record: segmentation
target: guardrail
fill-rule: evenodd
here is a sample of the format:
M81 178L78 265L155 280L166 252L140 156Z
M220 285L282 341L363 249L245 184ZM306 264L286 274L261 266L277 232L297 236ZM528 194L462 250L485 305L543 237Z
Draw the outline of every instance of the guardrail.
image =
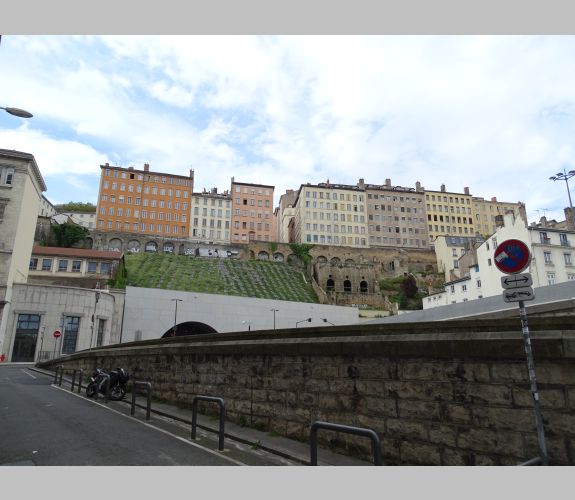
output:
M52 383L56 384L58 380L58 373L59 375L59 384L57 385L61 386L62 384L63 373L64 369L63 365L58 365L56 368L54 378L54 382Z
M74 392L75 383L76 379L76 374L79 373L78 388L77 392L79 393L81 392L83 376L83 369L74 369L73 372L71 386L71 392Z
M377 466L383 466L381 456L381 446L380 439L376 432L372 429L355 427L345 425L319 421L315 421L310 428L310 465L317 466L317 433L320 428L340 432L369 437L372 443L372 448L374 460L374 464Z
M151 408L151 383L146 381L135 381L132 385L132 393L131 410L130 414L133 416L135 414L136 398L136 388L145 388L147 393L147 403L146 416L146 420L150 420Z
M542 461L541 457L536 457L524 462L517 465L520 466L537 466L542 465L543 461Z
M195 396L192 400L192 420L191 439L196 440L197 414L197 402L201 400L202 401L217 402L219 406L219 432L218 430L219 440L218 449L223 452L224 448L224 430L225 408L225 404L224 399L220 397L200 396Z

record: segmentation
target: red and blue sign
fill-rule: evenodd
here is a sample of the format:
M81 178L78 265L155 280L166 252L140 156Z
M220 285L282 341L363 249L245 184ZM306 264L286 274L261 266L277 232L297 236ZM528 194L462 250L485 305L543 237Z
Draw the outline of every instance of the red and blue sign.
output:
M531 255L529 249L525 243L516 239L511 239L503 242L496 248L494 256L495 265L502 273L511 274L520 273L529 266L531 259Z

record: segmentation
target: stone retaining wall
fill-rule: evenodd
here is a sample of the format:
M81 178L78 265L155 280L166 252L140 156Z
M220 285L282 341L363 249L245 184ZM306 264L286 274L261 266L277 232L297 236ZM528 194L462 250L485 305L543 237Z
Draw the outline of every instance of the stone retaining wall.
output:
M383 459L389 464L454 465L514 465L538 455L533 406L518 319L501 321L449 322L431 324L371 325L264 332L256 334L221 334L192 338L142 342L73 355L63 360L65 369L124 366L135 380L151 380L154 397L186 406L195 394L225 397L228 419L297 439L308 440L310 423L317 420L372 428L381 436ZM545 321L532 320L532 338L549 454L553 464L575 465L575 336L567 320L553 318ZM371 456L369 439L320 430L319 441L342 447L367 458Z

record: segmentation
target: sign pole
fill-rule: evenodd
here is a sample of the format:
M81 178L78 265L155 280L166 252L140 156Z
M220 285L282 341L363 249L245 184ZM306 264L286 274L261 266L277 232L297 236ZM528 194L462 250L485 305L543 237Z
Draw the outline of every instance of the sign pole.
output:
M526 354L528 371L534 405L537 434L539 450L542 458L543 465L548 465L549 461L546 446L543 419L540 406L540 400L536 380L533 354L532 351L526 310L523 301L519 301L519 308L525 352Z

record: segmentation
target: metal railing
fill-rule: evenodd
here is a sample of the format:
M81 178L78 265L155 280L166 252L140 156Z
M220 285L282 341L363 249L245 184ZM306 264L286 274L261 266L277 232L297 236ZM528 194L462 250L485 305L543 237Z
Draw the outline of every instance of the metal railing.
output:
M341 424L337 424L328 422L316 421L310 426L310 466L317 466L317 433L320 428L340 432L369 437L371 439L373 456L375 465L379 466L383 465L381 457L381 446L380 439L376 432L372 429L355 427Z
M536 457L524 462L517 465L520 466L537 466L542 465L543 461L542 461L541 457Z
M147 393L146 420L150 420L151 408L151 383L146 381L135 381L132 385L132 393L131 410L130 414L133 416L135 414L136 398L136 388L145 388Z
M99 377L100 376L105 378L105 403L109 403L110 382L110 375L105 373L100 373ZM94 400L97 400L100 387L100 383L98 383L95 394L94 395Z
M58 385L61 386L62 384L63 373L64 369L63 365L58 365L56 368L54 378L54 382L52 383L56 384L58 381L58 374L59 376L59 381Z
M218 429L219 440L218 449L223 452L224 448L224 434L225 404L224 399L220 397L200 396L195 396L192 400L192 420L191 439L196 440L197 414L197 405L198 401L202 401L217 402L219 406L219 431Z
M73 372L71 386L71 392L74 392L75 383L76 379L76 374L79 373L78 388L77 392L79 393L81 392L83 377L83 369L74 369Z

